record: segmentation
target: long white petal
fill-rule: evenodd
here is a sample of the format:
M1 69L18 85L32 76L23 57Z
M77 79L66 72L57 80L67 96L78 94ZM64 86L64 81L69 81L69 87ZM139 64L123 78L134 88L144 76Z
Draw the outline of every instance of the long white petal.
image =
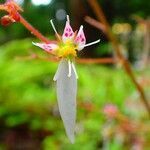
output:
M76 112L76 103L77 85L77 81L76 76L73 70L71 77L68 77L68 61L64 59L60 62L58 70L58 73L56 77L57 93L58 105L61 117L63 121L65 127L66 133L71 142L74 143L74 134L75 130Z
M58 66L58 68L53 78L54 81L57 81L60 70L61 66L61 61Z

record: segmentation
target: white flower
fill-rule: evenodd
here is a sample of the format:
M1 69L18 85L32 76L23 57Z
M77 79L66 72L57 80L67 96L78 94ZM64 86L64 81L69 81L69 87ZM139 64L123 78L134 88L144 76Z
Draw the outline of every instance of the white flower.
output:
M77 34L74 32L70 24L70 20L68 15L67 14L67 19L63 35L61 37L58 33L54 25L52 20L50 20L52 26L55 32L58 41L53 41L50 43L32 43L35 45L45 50L46 52L51 53L60 58L61 58L57 71L54 77L54 81L56 81L57 93L58 104L61 117L63 121L67 135L71 142L74 143L75 122L76 120L76 103L77 85L77 81L78 77L77 72L75 66L73 62L74 59L77 55L77 51L81 51L83 48L97 43L101 41L100 40L87 44L86 45L86 40L82 24Z

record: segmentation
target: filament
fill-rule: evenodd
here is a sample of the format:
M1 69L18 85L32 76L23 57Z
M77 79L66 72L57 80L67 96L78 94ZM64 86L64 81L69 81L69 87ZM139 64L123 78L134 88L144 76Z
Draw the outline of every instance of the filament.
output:
M69 72L68 73L68 77L71 77L71 62L72 61L68 60L68 66Z
M77 80L78 78L78 76L74 63L72 63L72 67L76 77Z
M50 22L54 31L56 34L58 38L59 40L60 38L60 37L56 29L52 19L51 18Z
M89 43L84 45L84 47L86 47L96 44L100 42L100 38L99 40Z

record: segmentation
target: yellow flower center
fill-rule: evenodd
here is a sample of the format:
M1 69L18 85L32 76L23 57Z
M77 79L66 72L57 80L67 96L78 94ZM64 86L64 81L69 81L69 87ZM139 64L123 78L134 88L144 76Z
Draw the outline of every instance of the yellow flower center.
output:
M72 42L72 41L69 40L64 43L62 43L60 44L58 50L57 48L57 53L58 57L76 57L77 56L76 47Z

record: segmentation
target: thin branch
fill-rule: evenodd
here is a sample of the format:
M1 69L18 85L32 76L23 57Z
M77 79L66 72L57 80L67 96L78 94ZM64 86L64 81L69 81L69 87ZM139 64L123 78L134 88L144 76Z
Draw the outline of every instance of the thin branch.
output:
M86 16L85 19L86 22L100 30L104 33L106 32L105 26L103 24L96 20L88 16Z
M122 55L121 50L119 46L119 43L117 39L113 33L112 34L111 28L107 20L101 7L97 1L98 0L88 0L88 2L91 7L95 13L99 21L104 25L106 30L106 34L108 38L111 42L113 47L114 47L114 51L115 50L118 57L122 63L124 69L134 84L141 98L141 100L143 103L146 109L150 116L150 105L146 98L146 97L142 88L140 84L137 82L130 65L128 61L129 60L125 60L127 59Z
M116 63L116 60L115 60L111 58L77 58L76 61L77 63L84 64L112 64ZM60 58L54 57L43 57L36 55L38 54L32 53L31 55L25 56L18 56L17 55L16 60L26 60L39 59L45 61L53 62L57 62L60 61Z
M75 60L79 63L84 64L112 64L116 63L116 60L115 60L111 58L82 58Z
M51 41L44 36L36 29L31 25L20 15L20 23L22 23L25 27L26 28L32 33L30 34L32 34L42 41L46 43L51 43Z
M32 55L23 56L19 56L15 57L15 60L20 60L18 61L23 60L32 60L37 59L50 62L57 62L60 60L58 58L54 57L42 57L34 53L30 54Z

